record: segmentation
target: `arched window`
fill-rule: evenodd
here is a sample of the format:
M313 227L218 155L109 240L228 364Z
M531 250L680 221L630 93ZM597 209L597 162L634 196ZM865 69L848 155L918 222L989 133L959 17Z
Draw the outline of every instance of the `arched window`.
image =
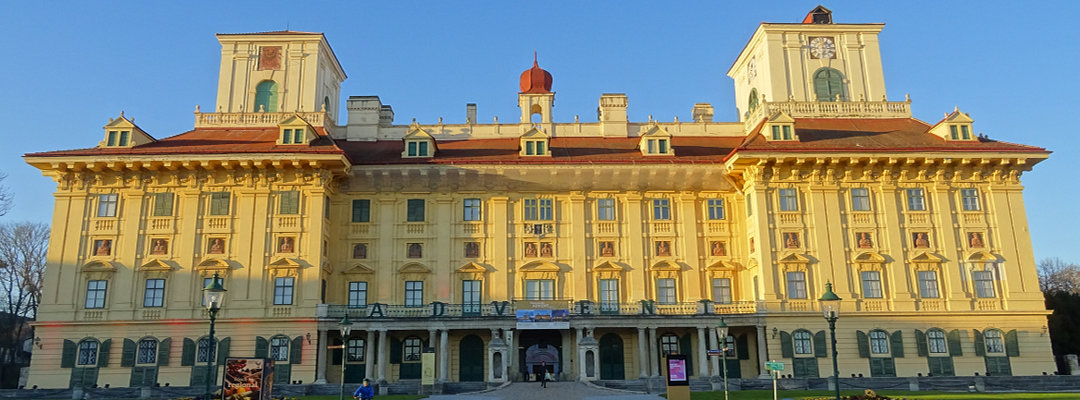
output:
M254 110L251 111L272 112L278 112L278 84L271 80L261 81L257 86L256 91Z
M818 101L829 101L827 102L837 101L837 96L842 100L846 99L843 84L844 78L842 73L835 69L826 67L818 70L814 75L814 90Z
M208 362L214 354L214 349L210 346L210 342L208 338L205 337L200 339L197 344L196 359L196 363L200 364L204 364ZM216 344L217 339L213 340Z
M927 332L928 349L930 354L943 354L947 353L947 344L945 332L939 329L932 329Z
M986 351L989 354L993 353L996 354L1005 352L1005 349L1003 339L1003 335L1001 331L996 329L989 329L984 332Z
M289 338L282 335L271 337L270 344L270 358L275 361L287 361L289 354Z
M662 354L668 355L669 354L679 354L679 348L678 337L674 334L669 334L661 335L661 348Z
M793 333L793 338L795 354L805 355L806 354L813 354L813 345L810 332L805 330L798 330Z
M870 345L872 354L888 354L889 352L888 334L884 331L880 330L872 330L869 335Z
M331 108L330 100L328 96L324 96L323 111L329 112Z
M77 365L83 366L84 365L88 365L92 366L97 364L97 360L99 344L96 340L90 339L85 339L87 340L80 341L78 345L78 350Z
M756 88L752 88L749 95L748 104L748 108L747 108L749 112L753 112L757 108L759 99L758 98L759 96Z
M144 338L137 343L137 351L136 364L155 364L157 360L156 360L158 344L157 340L153 338Z

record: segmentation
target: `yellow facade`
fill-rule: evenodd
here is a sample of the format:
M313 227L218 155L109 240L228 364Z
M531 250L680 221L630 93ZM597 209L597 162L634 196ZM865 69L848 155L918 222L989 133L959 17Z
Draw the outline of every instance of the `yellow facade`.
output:
M36 331L43 346L35 351L29 384L44 387L91 385L201 384L207 353L198 344L209 328L200 290L214 273L223 277L228 293L216 325L219 355L275 357L279 382L326 383L341 380L340 320L346 313L353 322L346 380L370 379L403 385L419 381L421 350L436 352L436 382L523 380L543 361L563 380L628 380L659 377L663 352L688 353L695 377L717 377L722 367L705 352L721 345L713 329L722 316L730 327L730 377L754 378L764 375L763 361L786 360L794 377L830 376L819 301L827 281L843 300L837 329L840 375L888 376L997 374L1034 375L1054 370L1027 225L1019 176L1049 154L1043 149L967 137L973 121L958 110L935 126L910 118L910 101L870 101L885 94L876 39L881 24L762 24L732 69L740 102L740 122L713 122L711 105L695 105L693 122L627 121L625 95L603 94L598 122L553 122L550 83L522 80L522 121L466 124L395 125L393 110L375 97L349 97L347 124L333 114L344 73L322 35L294 31L218 36L224 48L217 112L197 113L193 131L155 140L122 116L110 122L97 149L27 154L26 160L58 183L44 290ZM839 102L823 100L820 64L850 57L845 82ZM816 38L869 43L859 51L828 53L821 40L805 48L777 47L773 35L809 42ZM533 299L567 312L565 323L518 322L515 312L536 308ZM308 51L301 63L281 62L292 48ZM236 56L252 64L235 67Z

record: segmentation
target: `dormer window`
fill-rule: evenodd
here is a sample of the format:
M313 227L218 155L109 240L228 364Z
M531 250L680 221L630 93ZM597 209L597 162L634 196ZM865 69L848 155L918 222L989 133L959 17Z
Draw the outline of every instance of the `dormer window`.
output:
M130 131L125 130L123 131L108 131L106 147L127 147L129 141L130 135Z
M761 133L769 141L797 141L799 140L794 127L795 120L784 112L777 112L766 121L762 129Z
M436 150L436 144L433 137L424 130L414 121L411 126L409 132L403 137L404 145L404 149L402 153L402 158L426 158L433 157Z
M277 142L278 145L305 145L314 140L317 135L314 129L303 119L297 115L293 115L285 120L278 124L279 130L279 136Z
M407 153L406 157L429 157L428 142L424 140L410 140L406 142Z
M979 140L974 133L972 127L973 121L968 114L962 112L956 107L953 112L946 114L944 118L930 129L930 133L940 137L947 141L974 141Z
M793 126L789 124L776 124L771 126L771 140L793 140Z
M666 154L669 150L669 139L663 138L665 139L647 139L647 145L646 154Z
M303 128L298 128L296 129L283 129L281 143L284 144L304 144L305 132L306 130Z
M672 147L672 135L655 123L646 133L642 134L639 144L639 148L643 156L669 156L674 155L674 151Z
M156 141L154 139L128 119L121 112L120 117L114 119L110 119L109 123L104 127L105 135L103 141L99 143L99 147L122 148L128 148Z
M524 156L550 156L549 136L539 129L533 128L520 137L520 148L519 155Z
M950 140L970 140L972 139L970 131L971 130L970 125L966 124L950 124Z
M527 140L523 141L525 150L524 151L524 155L532 156L541 155L539 156L547 155L546 140Z

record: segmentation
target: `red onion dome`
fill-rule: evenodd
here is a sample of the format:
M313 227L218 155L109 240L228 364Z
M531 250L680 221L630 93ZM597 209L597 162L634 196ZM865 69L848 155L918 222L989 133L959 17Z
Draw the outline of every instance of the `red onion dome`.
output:
M521 93L551 93L552 79L552 75L545 70L540 68L538 65L535 53L534 54L534 63L532 67L521 74L520 79L520 85Z

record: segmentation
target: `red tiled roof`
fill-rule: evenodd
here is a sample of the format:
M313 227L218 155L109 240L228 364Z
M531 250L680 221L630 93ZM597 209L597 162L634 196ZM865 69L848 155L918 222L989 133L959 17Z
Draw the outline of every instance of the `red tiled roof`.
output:
M159 155L204 154L256 153L296 153L341 154L341 150L326 136L324 128L316 127L318 136L309 146L285 145L276 145L279 130L276 126L265 128L200 128L174 136L131 148L104 147L43 152L26 154L27 157L116 155Z

